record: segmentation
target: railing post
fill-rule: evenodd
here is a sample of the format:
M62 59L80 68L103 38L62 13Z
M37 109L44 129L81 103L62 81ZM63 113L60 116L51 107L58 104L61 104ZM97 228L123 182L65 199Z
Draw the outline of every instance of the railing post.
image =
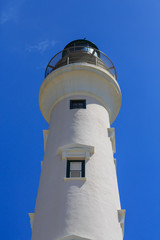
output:
M67 66L69 63L69 49L67 49Z
M95 63L97 66L97 56L95 59Z

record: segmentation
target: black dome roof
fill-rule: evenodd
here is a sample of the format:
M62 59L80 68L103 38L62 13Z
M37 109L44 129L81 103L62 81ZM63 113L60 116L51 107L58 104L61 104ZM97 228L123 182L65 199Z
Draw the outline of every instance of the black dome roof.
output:
M94 48L98 50L99 50L97 46L93 43L92 42L85 39L80 39L72 41L65 46L64 49L77 45L78 47L78 45L82 45L83 44Z

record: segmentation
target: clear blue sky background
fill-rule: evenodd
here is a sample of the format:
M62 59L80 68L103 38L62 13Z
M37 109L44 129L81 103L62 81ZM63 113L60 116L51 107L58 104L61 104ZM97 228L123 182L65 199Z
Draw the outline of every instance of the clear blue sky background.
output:
M160 130L159 126L160 112L159 102L160 76L160 0L137 0L131 1L127 0L103 1L86 0L76 1L71 0L65 1L11 0L1 0L0 14L1 76L0 90L1 116L0 120L1 132L0 196L0 238L10 240L31 240L31 233L28 212L34 212L41 168L40 163L43 159L43 139L42 130L47 129L48 125L43 118L39 109L38 100L39 89L44 77L45 67L52 56L62 49L70 41L85 37L96 44L100 50L106 53L115 64L118 75L118 80L122 93L122 105L120 113L113 125L116 131L116 145L117 171L122 208L126 208L125 240L144 240L159 239L160 233L159 217L160 213L160 158Z

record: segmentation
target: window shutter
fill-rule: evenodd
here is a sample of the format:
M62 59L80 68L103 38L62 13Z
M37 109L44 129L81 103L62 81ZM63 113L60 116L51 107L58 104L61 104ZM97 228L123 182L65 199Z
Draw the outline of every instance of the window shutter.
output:
M82 161L82 177L85 177L85 161L86 160Z
M72 106L72 100L70 100L70 109L74 108Z
M67 161L67 165L66 176L68 178L70 178L70 161Z

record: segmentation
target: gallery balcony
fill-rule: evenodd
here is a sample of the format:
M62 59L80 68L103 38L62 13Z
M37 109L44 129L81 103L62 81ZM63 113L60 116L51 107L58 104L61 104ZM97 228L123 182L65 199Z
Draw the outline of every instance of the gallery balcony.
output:
M73 45L71 41L72 44L68 44L67 46L71 45L71 47L66 47L61 51L54 56L49 62L46 68L45 75L46 78L51 72L61 67L69 64L80 63L86 63L95 65L102 68L106 70L116 79L117 77L116 70L113 63L112 62L104 53L98 50L98 48L94 48L90 43L90 46L85 43L90 41L84 40L81 44L80 40L77 44L74 43L79 40L75 40Z

